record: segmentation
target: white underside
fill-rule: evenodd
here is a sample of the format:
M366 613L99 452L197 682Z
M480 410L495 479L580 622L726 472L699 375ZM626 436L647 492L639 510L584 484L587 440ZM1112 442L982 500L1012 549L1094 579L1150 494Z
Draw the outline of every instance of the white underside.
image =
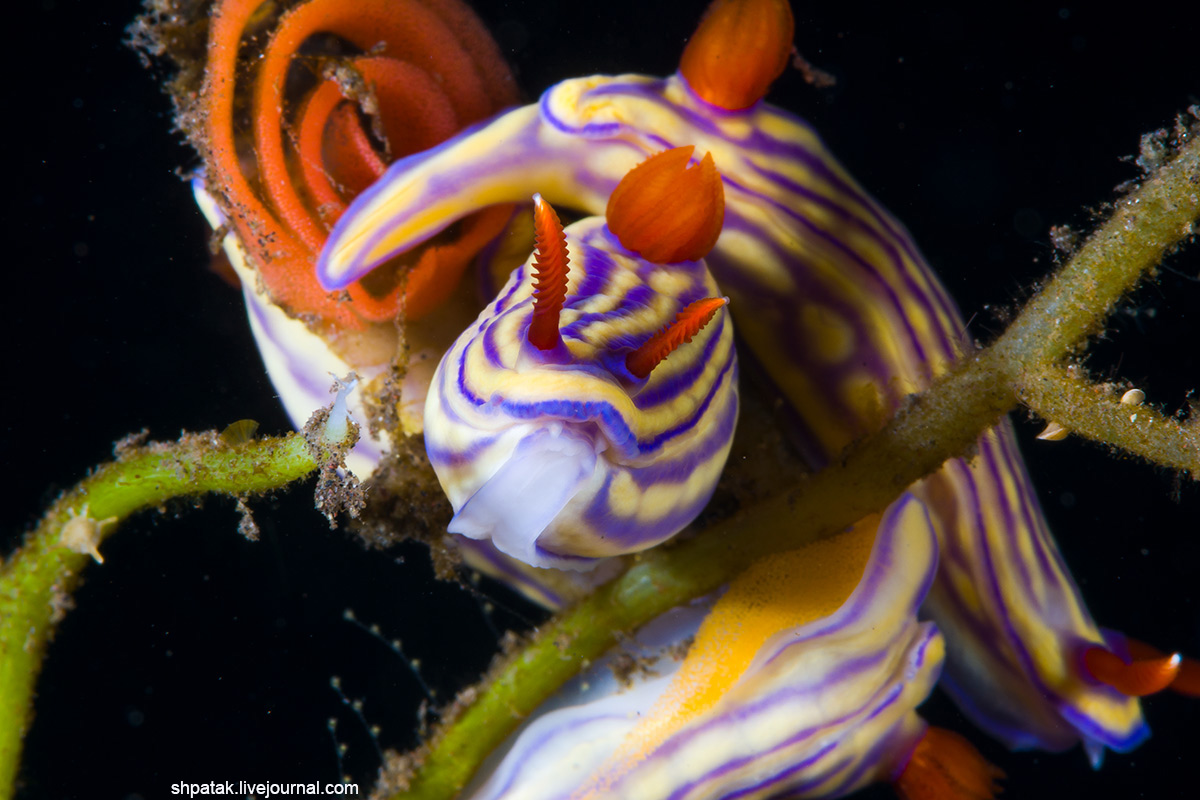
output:
M448 527L449 532L475 539L490 539L500 551L527 564L540 567L563 567L562 561L538 551L537 542L596 470L597 460L595 445L588 439L555 425L557 430L544 428L522 439L511 455L499 468L461 507Z

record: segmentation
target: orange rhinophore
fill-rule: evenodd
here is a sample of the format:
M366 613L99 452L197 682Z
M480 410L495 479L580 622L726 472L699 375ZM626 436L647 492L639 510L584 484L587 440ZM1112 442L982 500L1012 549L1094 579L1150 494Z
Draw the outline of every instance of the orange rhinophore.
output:
M1115 654L1101 646L1090 646L1083 652L1083 663L1088 673L1096 680L1112 687L1126 696L1139 697L1157 693L1171 685L1178 675L1182 660L1179 654L1154 656L1146 658L1137 658L1127 663Z
M696 165L687 167L695 147L689 145L665 151L652 156L625 175L611 195L606 210L608 227L624 247L655 263L669 263L702 258L713 248L720 234L724 218L724 193L721 177L709 153Z
M281 13L268 34L260 32L262 0L220 0L212 15L201 105L208 190L217 196L274 300L291 313L311 316L342 327L361 328L365 321L389 321L403 309L411 319L430 312L450 294L471 258L505 225L509 211L501 206L481 212L411 253L400 256L349 288L350 304L321 288L313 264L332 227L352 199L381 175L391 161L433 146L518 99L515 84L496 46L480 22L461 0L310 0Z
M534 196L534 221L536 237L536 245L534 269L535 287L532 318L527 338L531 344L543 351L553 349L562 341L559 329L559 316L564 303L568 284L569 260L563 227L554 209L538 195Z
M930 726L917 744L907 764L892 785L901 800L991 800L1001 791L998 782L1005 777L1004 772L987 761L972 744L960 735L946 729Z
M640 379L644 379L664 360L679 347L688 342L710 322L719 309L728 304L728 298L703 298L692 303L676 315L675 321L653 336L638 348L627 355L626 366L630 373Z
M788 0L713 0L682 54L679 70L693 91L709 103L727 110L740 110L752 106L765 96L770 86L786 67L793 47L794 21Z

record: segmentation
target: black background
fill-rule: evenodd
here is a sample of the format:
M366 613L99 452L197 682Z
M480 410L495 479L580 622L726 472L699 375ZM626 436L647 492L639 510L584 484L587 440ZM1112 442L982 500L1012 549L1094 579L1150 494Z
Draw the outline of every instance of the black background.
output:
M443 700L486 666L496 636L477 596L433 580L419 547L370 554L312 512L308 486L252 503L264 537L256 545L239 538L231 500L140 515L103 546L107 564L91 568L45 664L22 774L24 798L160 798L176 780L336 780L337 762L326 720L339 719L338 739L349 745L346 769L365 786L377 762L371 740L328 683L335 674L391 748L412 746L420 693L404 661L341 616L346 607L403 643ZM158 439L251 416L270 434L287 429L248 332L239 296L206 269L208 232L175 170L196 163L171 129L168 101L121 40L137 3L33 0L10 12L7 54L7 262L4 457L9 465L2 539L11 544L56 494L110 454L112 441L144 426ZM1049 224L1083 224L1136 169L1120 159L1136 152L1138 138L1200 99L1194 4L1011 4L965 10L951 4L875 9L848 2L797 7L797 44L809 59L839 78L833 90L814 91L792 74L782 79L771 99L813 121L849 169L908 225L982 340L1004 327L997 310L1014 308L1053 263ZM1039 425L1020 420L1020 435L1043 503L1094 614L1103 624L1200 655L1200 492L1165 472L1117 459L1081 441L1034 442ZM597 72L669 73L702 5L620 0L606 3L494 2L480 6L531 98L560 78ZM1155 737L1094 773L1079 750L1060 755L1012 754L974 734L987 755L1009 772L1012 797L1185 797L1193 791L1199 703L1163 695L1144 703ZM1200 250L1171 257L1162 279L1124 304L1089 362L1100 374L1130 379L1146 389L1149 401L1174 412L1200 384ZM484 589L503 604L490 619L499 628L523 625L535 612L493 586ZM971 730L937 694L926 707L941 724Z

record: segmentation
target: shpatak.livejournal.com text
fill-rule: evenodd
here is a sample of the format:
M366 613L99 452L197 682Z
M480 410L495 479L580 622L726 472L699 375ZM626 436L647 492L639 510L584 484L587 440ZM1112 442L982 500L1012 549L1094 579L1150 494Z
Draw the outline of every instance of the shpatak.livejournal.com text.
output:
M177 782L171 785L171 795L190 797L219 795L224 796L247 797L251 796L265 800L272 797L291 796L359 796L359 788L357 783L333 783L311 782L306 783L252 782L242 781L212 781L204 783Z

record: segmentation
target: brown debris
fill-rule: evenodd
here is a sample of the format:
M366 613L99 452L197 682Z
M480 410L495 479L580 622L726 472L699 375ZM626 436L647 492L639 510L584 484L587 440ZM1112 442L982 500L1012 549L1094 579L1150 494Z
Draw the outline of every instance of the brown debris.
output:
M811 62L804 58L797 48L793 47L792 54L792 66L801 73L803 80L808 84L818 89L827 89L836 85L836 77L830 73L814 66Z
M251 511L244 497L238 497L236 508L240 515L238 526L238 533L250 541L258 541L260 536L260 530L252 515Z
M144 428L140 431L128 434L114 443L113 448L113 454L115 459L119 461L135 454L136 451L145 445L149 435L149 428Z

